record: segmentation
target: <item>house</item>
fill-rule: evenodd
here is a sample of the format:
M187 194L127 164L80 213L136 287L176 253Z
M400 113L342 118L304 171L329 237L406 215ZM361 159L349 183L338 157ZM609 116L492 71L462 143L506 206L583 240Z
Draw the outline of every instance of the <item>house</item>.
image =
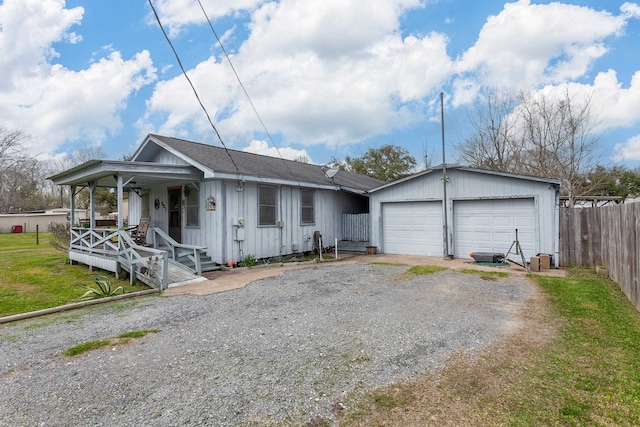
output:
M327 247L342 236L342 214L368 213L369 205L367 191L381 185L381 181L347 171L330 170L325 167L223 148L150 133L145 139L129 161L93 160L49 178L57 185L71 185L73 195L80 187L89 187L94 192L97 187L116 188L118 193L117 231L118 236L97 230L94 209L91 209L90 231L76 230L72 240L70 259L113 271L139 269L146 272L157 269L155 257L162 263L168 246L173 262L176 250L188 253L195 274L201 272L200 258L208 257L211 264L226 264L231 260L239 261L250 255L256 258L276 257L314 250L314 236L321 236ZM148 250L127 240L122 203L124 192L128 192L128 224L137 225L141 218L149 219L150 232L144 237ZM131 252L133 263L141 265L132 268L122 256L124 243ZM154 257L153 268L143 264ZM112 258L114 250L121 258ZM72 213L75 201L71 198ZM144 252L149 252L142 256L134 255Z
M446 165L427 170L397 181L383 185L369 191L371 226L371 245L377 246L379 251L385 253L468 258L471 252L507 253L516 239L516 235L526 259L540 253L551 254L557 267L558 258L559 214L558 209L559 181L459 166Z

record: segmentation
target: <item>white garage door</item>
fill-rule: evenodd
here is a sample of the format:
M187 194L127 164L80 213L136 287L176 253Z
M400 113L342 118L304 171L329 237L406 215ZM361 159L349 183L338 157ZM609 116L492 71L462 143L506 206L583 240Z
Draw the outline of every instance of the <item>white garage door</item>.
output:
M459 258L468 258L470 252L481 252L506 253L515 239L515 230L518 229L518 239L526 259L535 255L536 242L535 207L533 199L503 199L497 200L454 201L454 257ZM509 257L519 261L519 257Z
M404 202L400 203L384 203L382 209L383 221L383 253L396 254L436 256L443 256L442 206L441 202Z

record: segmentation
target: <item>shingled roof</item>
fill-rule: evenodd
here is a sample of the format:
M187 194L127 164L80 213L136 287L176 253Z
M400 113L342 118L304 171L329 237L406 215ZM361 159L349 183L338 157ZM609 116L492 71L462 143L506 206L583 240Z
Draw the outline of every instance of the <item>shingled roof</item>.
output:
M312 184L327 185L336 185L346 190L354 190L358 192L364 192L384 184L384 182L373 178L348 171L339 171L331 180L325 173L326 167L251 153L223 148L196 142L154 134L149 134L146 141L159 143L209 169L217 174L226 174L260 178L290 181L296 185Z

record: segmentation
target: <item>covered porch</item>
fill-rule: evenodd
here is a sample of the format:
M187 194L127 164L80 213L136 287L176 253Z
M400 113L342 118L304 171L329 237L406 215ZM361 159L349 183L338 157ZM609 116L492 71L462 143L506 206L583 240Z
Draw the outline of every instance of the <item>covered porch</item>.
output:
M170 237L166 230L150 226L141 240L139 234L143 219L139 212L125 224L124 199L125 192L138 194L154 186L165 184L176 185L188 184L195 185L202 180L202 172L191 166L137 162L93 160L49 178L57 185L70 186L70 237L69 260L113 272L117 275L128 274L132 283L139 280L152 287L163 290L173 285L202 280L201 274L206 258L206 248L183 244ZM101 227L96 217L96 191L99 187L113 189L117 195L117 218L114 227ZM77 196L84 188L89 190L89 219L87 224L80 224L75 217Z

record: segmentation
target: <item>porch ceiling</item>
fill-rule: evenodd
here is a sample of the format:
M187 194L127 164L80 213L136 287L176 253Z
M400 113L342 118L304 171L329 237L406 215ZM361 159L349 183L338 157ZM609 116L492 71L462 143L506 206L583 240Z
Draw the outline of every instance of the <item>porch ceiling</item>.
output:
M82 186L94 182L100 187L117 187L117 176L121 175L126 188L143 188L162 183L189 182L196 182L201 180L203 175L201 171L192 166L180 165L172 165L144 162L134 162L99 160L92 160L76 167L50 177L49 178L57 185L69 185Z

